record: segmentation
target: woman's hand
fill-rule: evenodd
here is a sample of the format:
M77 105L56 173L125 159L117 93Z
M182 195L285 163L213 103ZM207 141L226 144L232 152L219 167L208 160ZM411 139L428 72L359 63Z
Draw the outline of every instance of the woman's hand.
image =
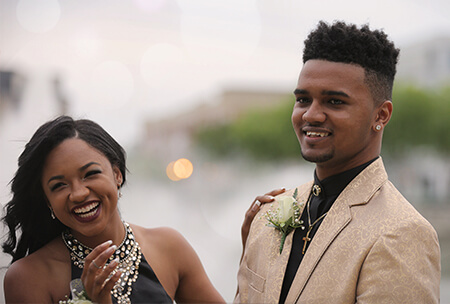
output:
M255 216L258 212L262 204L269 203L274 201L274 197L286 191L284 187L279 189L273 190L261 196L257 196L247 211L245 215L244 221L241 228L241 235L243 247L243 251L244 251L249 232L250 227L253 220Z
M86 257L83 272L81 278L88 297L95 303L112 303L111 295L111 291L117 281L120 277L121 271L119 270L108 279L118 264L118 260L113 260L105 267L106 263L117 248L115 245L111 246L112 241L108 241L99 245Z

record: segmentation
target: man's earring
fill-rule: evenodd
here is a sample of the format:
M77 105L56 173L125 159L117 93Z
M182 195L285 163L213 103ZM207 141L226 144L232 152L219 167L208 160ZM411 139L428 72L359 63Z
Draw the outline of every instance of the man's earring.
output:
M56 219L53 209L50 207L49 207L51 214L51 216L53 220Z
M378 131L380 131L382 128L382 126L380 125L376 125L375 129Z

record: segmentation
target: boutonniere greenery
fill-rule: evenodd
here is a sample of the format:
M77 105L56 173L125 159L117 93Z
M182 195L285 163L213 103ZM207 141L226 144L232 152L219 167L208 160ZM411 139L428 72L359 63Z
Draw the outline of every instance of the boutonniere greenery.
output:
M290 232L297 228L306 229L303 225L303 220L299 220L301 215L300 211L304 204L297 201L297 196L298 192L296 188L292 196L285 196L277 197L276 200L278 203L278 208L275 210L270 210L266 212L265 216L268 221L267 226L275 228L280 231L281 237L281 241L279 249L281 254L283 249L286 237Z

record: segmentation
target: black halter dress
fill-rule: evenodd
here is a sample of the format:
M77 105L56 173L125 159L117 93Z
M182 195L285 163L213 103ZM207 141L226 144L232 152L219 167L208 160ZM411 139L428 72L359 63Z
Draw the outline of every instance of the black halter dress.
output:
M140 265L139 263L139 274L136 281L132 285L132 290L131 294L129 298L131 303L174 303L170 297L164 289L155 274L151 267L148 263L142 254ZM82 270L71 261L71 266L72 280L79 278L81 278ZM117 304L117 299L112 295L112 300L114 304Z

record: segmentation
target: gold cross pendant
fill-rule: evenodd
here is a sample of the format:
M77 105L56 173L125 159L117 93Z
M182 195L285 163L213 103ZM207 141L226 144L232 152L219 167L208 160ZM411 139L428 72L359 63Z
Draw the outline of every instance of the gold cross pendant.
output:
M305 254L306 246L309 241L311 241L311 237L310 239L309 236L310 230L308 230L306 235L307 236L303 237L304 243L302 252L303 256Z

